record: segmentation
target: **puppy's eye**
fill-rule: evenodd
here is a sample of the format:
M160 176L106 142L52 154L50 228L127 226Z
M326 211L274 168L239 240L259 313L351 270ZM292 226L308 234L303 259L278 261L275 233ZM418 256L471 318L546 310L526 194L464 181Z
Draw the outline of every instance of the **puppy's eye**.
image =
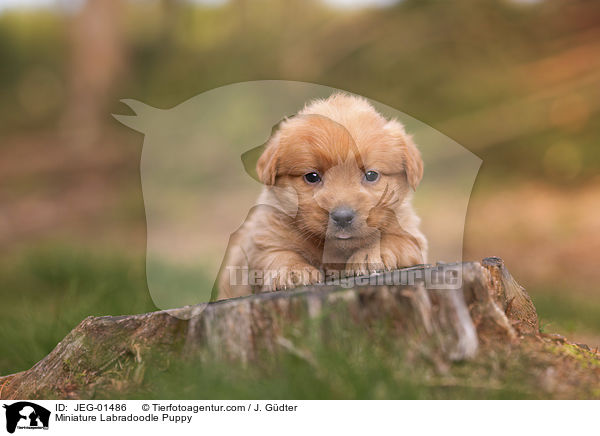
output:
M319 174L315 172L311 172L304 175L304 179L307 183L311 184L315 184L321 181L321 178Z
M379 177L379 173L375 171L371 170L365 173L365 180L369 182L373 182L377 181Z

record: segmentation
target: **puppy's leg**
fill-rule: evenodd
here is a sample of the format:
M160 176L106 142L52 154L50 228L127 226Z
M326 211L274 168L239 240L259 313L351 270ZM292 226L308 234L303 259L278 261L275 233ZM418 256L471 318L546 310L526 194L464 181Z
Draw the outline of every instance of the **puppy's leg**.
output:
M267 292L294 288L300 286L304 286L317 283L323 281L323 273L318 269L306 262L304 258L297 253L289 251L277 251L264 254L256 265L259 269L258 273L262 276L262 286L257 286L258 292Z
M407 233L402 234L385 234L382 239L381 256L386 269L396 269L425 263L426 259L426 254L418 237L413 236Z
M348 275L366 275L373 272L385 269L381 251L381 243L380 238L377 238L376 242L356 250L348 259L346 263L345 270Z
M248 279L248 257L243 248L235 244L230 244L223 262L219 274L216 284L216 289L213 289L212 301L238 297L252 294L252 288L249 284Z
M350 256L346 264L346 270L350 273L356 275L365 275L375 271L388 270L392 270L423 263L425 262L424 254L418 239L406 233L400 234L383 234L378 242L367 247L358 250Z

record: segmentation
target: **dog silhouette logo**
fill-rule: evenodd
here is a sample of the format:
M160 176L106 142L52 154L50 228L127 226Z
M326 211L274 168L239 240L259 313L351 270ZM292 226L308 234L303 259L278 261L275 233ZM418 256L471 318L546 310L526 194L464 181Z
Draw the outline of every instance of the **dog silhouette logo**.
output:
M31 402L22 401L8 405L4 405L6 417L6 428L9 433L14 433L17 428L22 429L48 429L51 412L43 407Z
M230 254L246 259L241 241L253 239L241 237L248 218L260 213L290 221L296 227L305 222L298 213L300 203L311 206L309 216L314 213L323 235L328 232L332 242L335 220L328 225L327 216L343 193L360 210L361 230L370 246L358 247L358 240L323 246L305 241L309 228L284 227L310 250L313 263L330 265L332 270L381 269L381 229L412 246L413 228L420 219L419 231L428 237L427 262L432 263L449 259L462 260L466 217L471 192L482 161L467 149L431 127L389 106L354 95L369 114L378 113L385 128L372 121L364 121L362 109L352 112L364 122L345 122L352 132L329 117L320 124L323 134L334 134L348 146L341 149L341 163L326 176L356 174L363 159L355 146L375 141L387 149L382 165L403 165L392 171L404 190L390 189L373 203L372 214L363 198L371 198L367 185L355 176L356 189L348 185L328 192L309 186L303 198L293 186L265 185L257 170L258 161L265 153L266 147L289 122L298 128L303 118L317 113L299 114L307 104L326 100L341 93L334 88L302 82L267 80L231 84L204 92L171 108L161 109L130 99L121 100L132 111L114 117L125 126L144 134L140 173L147 227L146 275L149 292L155 305L162 309L194 305L194 310L173 311L168 314L186 319L197 315L210 301L234 294L219 293L220 282L263 280L285 270L281 268L246 268L245 261L229 263ZM406 142L409 135L418 145L426 170L413 199L418 218L399 211L400 205L408 204L413 188L401 180L408 164ZM274 277L291 278L290 288L306 276L304 270ZM410 170L413 177L419 174L418 160L411 151ZM399 216L406 222L411 221L411 231L405 236L406 226L395 225ZM351 257L343 258L350 250L338 250L342 244L356 247ZM454 288L461 284L453 281L434 286ZM307 123L306 128L315 139L315 123ZM392 120L404 126L406 139L396 124L385 124ZM281 153L291 168L296 168L287 153ZM411 257L400 264L416 264L418 260ZM307 276L320 278L316 271L308 269ZM270 168L278 166L280 160L273 157ZM390 157L389 152L402 153L403 157ZM388 259L394 264L388 248ZM290 133L288 138L299 138Z

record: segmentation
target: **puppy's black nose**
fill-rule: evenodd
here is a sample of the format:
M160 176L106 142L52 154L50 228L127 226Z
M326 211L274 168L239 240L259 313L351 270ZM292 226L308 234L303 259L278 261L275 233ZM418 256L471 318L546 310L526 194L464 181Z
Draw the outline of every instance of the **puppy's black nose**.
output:
M351 208L346 206L342 206L337 208L330 212L330 217L338 226L343 227L349 226L352 222L355 217L355 211Z

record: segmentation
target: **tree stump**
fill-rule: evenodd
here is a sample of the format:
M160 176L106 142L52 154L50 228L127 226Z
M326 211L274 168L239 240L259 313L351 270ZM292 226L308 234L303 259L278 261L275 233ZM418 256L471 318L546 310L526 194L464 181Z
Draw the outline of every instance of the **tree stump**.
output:
M285 333L292 327L323 341L327 339L330 323L365 328L382 321L390 328L389 336L397 340L423 344L450 361L473 359L481 345L495 341L515 342L524 336L538 334L538 318L533 303L523 288L516 283L499 258L487 258L480 262L418 266L357 279L346 289L339 285L328 284L271 293L261 294L204 304L137 315L87 317L59 343L53 351L29 370L0 378L0 398L76 398L90 396L89 388L107 377L116 377L132 383L141 383L150 353L163 356L167 359L181 358L194 359L209 356L214 359L237 360L251 364L262 352L275 353L283 349L296 351ZM456 286L443 289L427 280L440 271L455 271ZM406 281L399 284L393 278L404 277Z

